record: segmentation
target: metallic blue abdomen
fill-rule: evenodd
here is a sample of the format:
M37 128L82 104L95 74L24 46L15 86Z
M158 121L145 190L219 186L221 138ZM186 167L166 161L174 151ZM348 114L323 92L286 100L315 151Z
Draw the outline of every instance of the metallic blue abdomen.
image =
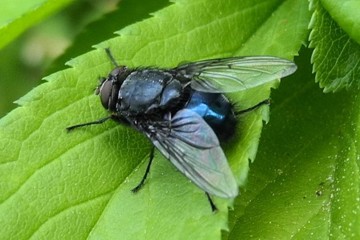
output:
M235 115L233 110L233 106L227 98L223 94L217 93L209 93L194 91L192 91L190 99L185 108L193 111L200 115L214 131L218 137L220 141L226 140L232 136L235 131L236 124L236 120Z

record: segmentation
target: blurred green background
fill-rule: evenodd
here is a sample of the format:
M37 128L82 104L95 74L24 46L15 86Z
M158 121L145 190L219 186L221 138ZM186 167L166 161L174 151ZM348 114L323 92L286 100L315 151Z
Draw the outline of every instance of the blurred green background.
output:
M73 39L80 34L84 34L84 27L90 23L99 19L102 15L110 12L116 8L118 0L80 0L60 12L27 31L10 44L0 50L0 117L4 116L17 106L14 102L33 88L42 83L42 78L52 72L62 68L66 68L65 63L69 58L53 62L69 48ZM85 51L89 51L91 47L86 47ZM74 57L78 54L77 52Z

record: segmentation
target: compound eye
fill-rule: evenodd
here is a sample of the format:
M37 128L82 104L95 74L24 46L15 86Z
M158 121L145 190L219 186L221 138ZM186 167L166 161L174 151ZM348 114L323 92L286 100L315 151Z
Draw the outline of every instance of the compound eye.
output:
M105 80L100 87L99 92L100 97L101 101L102 104L105 109L109 109L110 107L110 100L113 86L112 81L108 80Z

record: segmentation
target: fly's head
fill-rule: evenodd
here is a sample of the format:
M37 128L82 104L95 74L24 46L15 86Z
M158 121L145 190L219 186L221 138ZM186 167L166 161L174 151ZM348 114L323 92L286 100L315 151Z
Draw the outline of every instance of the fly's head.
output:
M112 112L116 112L116 105L118 101L118 94L121 86L124 81L129 74L130 72L126 66L119 66L110 72L107 78L102 78L101 82L98 86L96 90L96 94L100 96L100 99L102 104L104 108Z

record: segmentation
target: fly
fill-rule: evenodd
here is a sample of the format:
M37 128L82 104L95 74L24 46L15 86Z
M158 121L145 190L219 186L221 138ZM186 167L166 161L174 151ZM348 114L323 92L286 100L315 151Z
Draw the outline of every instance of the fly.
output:
M100 124L110 119L129 125L144 134L161 153L182 173L207 194L213 210L217 210L209 195L213 195L223 198L235 198L238 194L238 186L219 142L228 139L235 130L236 115L253 109L269 102L266 100L246 110L237 113L224 93L243 91L292 74L297 68L293 62L285 59L269 56L232 57L228 58L206 60L182 64L172 69L146 68L130 68L118 65L108 48L105 52L116 67L102 80L95 93L100 96L101 104L111 115L96 121L84 123L68 127L68 131L81 127L94 124ZM137 192L143 185L149 172L154 154L154 147L150 155L150 159L145 173L141 181L132 191Z

